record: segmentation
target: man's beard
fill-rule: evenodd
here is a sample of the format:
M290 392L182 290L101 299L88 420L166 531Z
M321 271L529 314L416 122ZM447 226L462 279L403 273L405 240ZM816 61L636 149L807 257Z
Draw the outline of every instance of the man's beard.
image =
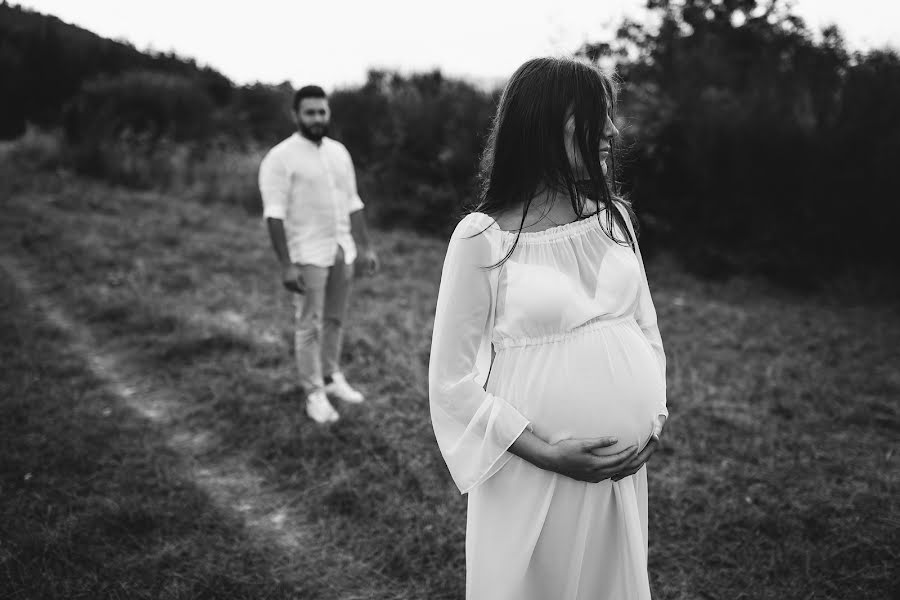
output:
M313 141L319 141L328 133L328 125L317 125L309 127L300 122L299 127L300 131L303 136Z

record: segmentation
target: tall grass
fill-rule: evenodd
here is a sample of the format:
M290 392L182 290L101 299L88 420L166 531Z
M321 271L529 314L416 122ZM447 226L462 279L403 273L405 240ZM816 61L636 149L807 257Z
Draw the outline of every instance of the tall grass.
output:
M266 149L222 140L205 142L179 142L163 139L153 141L144 136L126 135L106 140L92 140L82 143L67 142L61 132L41 129L30 124L22 138L0 145L0 152L13 162L31 169L68 168L112 183L143 190L153 190L206 203L218 203L242 207L248 214L257 215L262 211L261 199L257 183L258 168Z
M210 433L210 444L185 460L244 461L284 498L310 534L293 561L259 552L238 517L220 517L190 483L140 461L163 460L167 452L151 439L136 445L131 417L110 421L78 417L108 399L75 383L83 374L65 336L43 326L30 298L16 293L5 295L4 357L28 348L21 361L7 360L0 403L4 455L0 520L0 590L40 590L35 584L48 572L56 591L127 576L132 597L153 597L155 582L201 582L174 589L169 598L197 595L218 576L233 575L232 585L210 588L214 591L289 597L290 569L307 570L309 597L380 597L334 565L338 553L368 567L375 583L399 598L460 598L463 591L465 501L455 490L438 453L428 419L425 381L431 325L444 243L405 231L374 231L384 268L376 278L356 280L343 359L349 377L367 393L367 404L341 408L343 419L326 429L306 420L296 393L289 341L290 311L262 225L239 207L166 192L136 192L57 172L28 172L2 165L0 190L9 200L0 231L0 252L21 264L39 292L92 333L96 351L120 357L152 392L165 389L175 398L170 419L181 427ZM898 458L892 450L900 425L897 403L900 385L893 368L900 360L900 318L894 308L824 296L792 295L749 278L714 284L691 277L662 255L648 267L669 357L670 418L663 448L650 465L651 575L661 598L841 598L882 599L897 593ZM81 472L66 472L64 456L87 441L105 440L101 450L80 453ZM144 520L108 515L103 506L133 507L133 490L141 491ZM129 569L101 567L113 556L124 556ZM190 502L187 522L171 512L179 502ZM205 557L209 534L227 539ZM12 526L34 498L27 526ZM53 465L52 477L32 477L42 464ZM97 532L107 518L116 526Z
M24 134L14 141L0 142L0 158L29 171L37 171L56 168L63 164L62 137L58 131L48 131L28 123Z

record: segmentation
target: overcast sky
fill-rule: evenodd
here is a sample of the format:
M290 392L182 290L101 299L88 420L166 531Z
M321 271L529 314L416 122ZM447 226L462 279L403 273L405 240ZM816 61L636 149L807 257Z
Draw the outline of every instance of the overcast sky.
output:
M17 2L26 7L55 16L106 37L130 41L140 50L174 51L220 70L238 83L291 81L295 86L315 81L330 90L336 86L361 82L368 67L389 67L409 71L439 67L447 74L465 76L484 83L505 79L521 62L536 55L570 53L586 40L596 40L608 35L625 14L642 20L644 0L448 0L439 3L426 0L256 0L250 1L176 0L34 0ZM900 49L900 0L794 0L795 9L815 31L831 22L838 24L853 49L889 45Z

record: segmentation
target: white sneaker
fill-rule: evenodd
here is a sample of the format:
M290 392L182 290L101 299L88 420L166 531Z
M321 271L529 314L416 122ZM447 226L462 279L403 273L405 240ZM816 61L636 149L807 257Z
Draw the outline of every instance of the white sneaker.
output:
M347 382L342 373L336 372L332 374L332 382L325 385L325 392L329 397L333 397L348 403L360 403L364 401L364 396L357 390L351 387Z
M337 421L339 417L338 413L331 404L323 390L316 390L307 395L306 402L306 411L308 416L313 420L321 424Z

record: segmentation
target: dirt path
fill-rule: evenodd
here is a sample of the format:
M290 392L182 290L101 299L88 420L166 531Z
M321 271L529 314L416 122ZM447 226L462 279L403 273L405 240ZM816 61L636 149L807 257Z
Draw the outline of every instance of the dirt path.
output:
M347 553L328 541L328 534L307 518L296 494L289 495L272 490L265 477L239 456L223 457L209 450L216 448L217 438L212 429L188 428L180 424L179 413L182 409L177 390L158 385L151 374L142 373L118 353L104 350L88 327L73 320L59 304L42 292L23 262L10 256L1 256L0 267L27 300L29 309L65 334L71 350L81 356L92 373L121 404L131 409L163 434L167 446L182 456L189 471L185 476L196 483L219 510L236 514L262 546L275 549L284 560L276 570L279 578L287 583L310 575L290 567L297 564L298 553L311 553L328 558L312 562L329 565L335 576L324 578L333 583L333 598L350 599L414 598L410 592L399 589L397 583L379 573L364 561ZM241 321L240 315L235 315L229 323L216 322L215 327L226 327L243 336L254 336ZM268 344L276 341L264 335L251 340L256 344Z

